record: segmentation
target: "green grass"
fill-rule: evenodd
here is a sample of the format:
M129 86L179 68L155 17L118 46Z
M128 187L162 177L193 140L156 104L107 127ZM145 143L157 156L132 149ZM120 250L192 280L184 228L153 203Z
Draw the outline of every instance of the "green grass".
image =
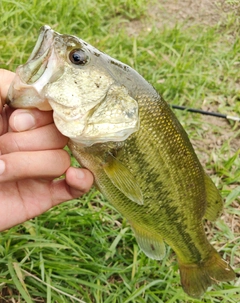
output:
M240 131L238 123L221 121L207 118L189 113L175 112L193 141L200 159L221 191L226 202L225 213L215 224L207 224L206 228L212 243L232 265L238 274L238 278L234 282L217 285L210 289L201 300L191 299L184 293L180 285L178 269L174 253L169 247L166 257L160 262L150 260L139 250L132 232L128 224L99 193L93 190L82 198L67 202L28 222L1 233L0 238L0 302L57 302L136 303L155 302L159 303L232 302L237 303L240 299L240 231L239 227L240 205L240 160L239 153ZM21 1L1 0L0 5L0 67L13 70L27 59L37 39L39 28L44 24L49 24L59 32L77 35L105 52L137 69L169 102L199 108L206 108L228 114L240 116L240 82L239 78L240 56L240 14L239 9L215 26L197 24L189 26L179 24L173 27L157 28L154 23L154 19L149 17L147 1L114 0L70 1L62 0L54 1ZM128 35L129 28L138 22L144 25L137 35Z

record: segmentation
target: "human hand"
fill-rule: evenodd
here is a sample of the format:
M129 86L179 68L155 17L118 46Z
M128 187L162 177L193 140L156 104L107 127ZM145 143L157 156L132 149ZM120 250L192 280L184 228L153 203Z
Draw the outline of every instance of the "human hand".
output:
M42 112L36 109L28 110L19 109L15 111L7 106L2 107L6 101L7 92L10 84L14 77L14 73L0 69L0 219L0 231L11 227L41 214L59 203L81 196L89 190L93 182L93 175L87 170L70 167L70 157L67 152L62 149L66 144L69 139L65 137L58 131L53 123L52 112ZM65 179L54 180L54 179L65 173Z

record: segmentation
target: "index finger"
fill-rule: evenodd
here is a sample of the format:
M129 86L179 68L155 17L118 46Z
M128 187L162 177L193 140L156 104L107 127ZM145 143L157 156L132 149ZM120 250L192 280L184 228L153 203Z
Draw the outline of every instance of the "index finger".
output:
M0 70L0 114L2 111L3 106L6 102L7 96L9 87L11 83L12 82L15 75L16 74L12 72L7 70L1 69Z

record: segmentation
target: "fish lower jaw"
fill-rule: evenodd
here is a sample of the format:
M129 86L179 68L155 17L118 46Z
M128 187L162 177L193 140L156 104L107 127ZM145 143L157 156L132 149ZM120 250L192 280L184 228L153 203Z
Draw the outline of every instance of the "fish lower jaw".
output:
M9 99L8 105L13 108L37 108L40 110L46 111L50 111L53 109L52 108L49 103L48 100L42 97L39 92L34 86L26 84L22 82L18 75L16 75L15 78L10 86L8 93L8 101Z

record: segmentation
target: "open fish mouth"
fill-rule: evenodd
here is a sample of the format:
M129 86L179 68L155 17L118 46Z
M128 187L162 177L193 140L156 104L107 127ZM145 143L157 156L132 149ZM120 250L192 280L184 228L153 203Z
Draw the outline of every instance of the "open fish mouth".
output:
M26 64L22 65L17 68L15 78L10 87L8 95L9 100L8 104L13 107L26 108L37 108L41 110L52 110L52 108L44 96L42 91L45 86L49 82L53 75L57 65L57 60L56 55L54 51L54 44L55 38L58 34L52 30L49 26L46 25L41 28L40 32L39 37L33 50ZM26 90L26 94L22 92Z
M40 53L44 53L47 48L49 48L50 44L53 42L54 32L48 25L44 25L40 30L39 36L34 48L27 62L28 62L36 58L37 54L39 56L42 54Z
M49 26L45 25L41 29L39 37L33 50L26 64L20 66L17 71L22 82L26 84L33 84L42 76L46 69L53 49L54 36L54 32Z

